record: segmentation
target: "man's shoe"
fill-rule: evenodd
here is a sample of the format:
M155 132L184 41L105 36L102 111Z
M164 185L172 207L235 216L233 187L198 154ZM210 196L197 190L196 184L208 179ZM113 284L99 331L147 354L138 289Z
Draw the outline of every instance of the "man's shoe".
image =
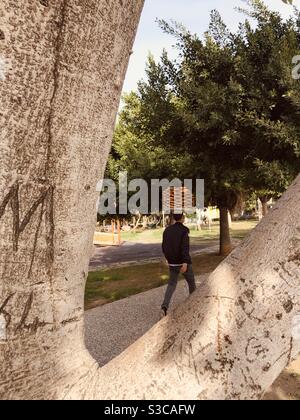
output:
M161 310L160 319L162 319L166 317L167 315L167 308L164 308L164 306Z

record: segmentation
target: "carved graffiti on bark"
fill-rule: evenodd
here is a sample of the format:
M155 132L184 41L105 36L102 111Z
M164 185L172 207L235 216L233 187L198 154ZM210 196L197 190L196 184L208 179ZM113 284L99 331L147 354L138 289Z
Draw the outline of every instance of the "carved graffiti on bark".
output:
M38 208L42 208L39 217L39 221L34 240L33 247L32 257L28 275L30 276L34 260L37 242L43 217L45 213L45 220L47 232L46 234L47 258L49 263L53 262L54 254L54 226L53 203L53 196L54 190L53 186L45 185L42 186L42 190L39 196L33 203L21 221L20 218L20 185L17 181L11 188L0 204L0 221L10 203L13 219L13 224L12 229L13 233L12 238L13 251L18 253L19 242L21 234L22 234L31 221L38 209Z

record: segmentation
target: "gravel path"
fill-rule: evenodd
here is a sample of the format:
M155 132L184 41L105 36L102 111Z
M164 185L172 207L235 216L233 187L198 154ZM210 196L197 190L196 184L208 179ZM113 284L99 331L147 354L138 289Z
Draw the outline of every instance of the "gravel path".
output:
M155 325L159 320L160 308L166 288L166 286L155 289L100 307L90 310L85 313L85 325L86 345L94 359L102 366L120 354ZM173 301L173 307L183 302L188 296L188 288L185 281L181 281L178 285ZM205 276L197 279L198 283L205 280Z

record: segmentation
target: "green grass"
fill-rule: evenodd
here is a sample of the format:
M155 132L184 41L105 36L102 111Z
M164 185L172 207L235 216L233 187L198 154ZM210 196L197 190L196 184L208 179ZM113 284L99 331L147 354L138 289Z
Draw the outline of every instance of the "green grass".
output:
M86 309L125 298L163 285L168 281L168 274L167 267L161 264L155 263L157 264L149 264L118 268L105 271L91 272L88 277L85 296L85 303Z
M146 230L142 232L132 232L122 233L122 240L124 241L140 243L161 243L163 234L163 229L157 229L155 230ZM191 231L191 244L197 244L212 240L219 240L219 224L214 222L211 232L206 228L199 232L193 229ZM242 239L257 225L257 221L240 221L238 222L233 222L231 231L233 239Z
M86 289L85 300L85 308L89 309L115 301L158 287L162 286L168 282L168 267L161 263L150 263L148 264L116 268L108 270L89 273ZM219 256L210 254L202 254L193 258L193 262L195 274L199 275L212 272L216 268L223 258ZM163 229L149 230L139 233L127 233L122 235L122 239L139 243L161 243L162 239ZM214 245L219 238L219 227L216 223L211 230L202 230L201 232L191 231L191 244L199 244ZM232 237L235 239L243 239L258 223L250 220L245 222L234 222L232 226Z
M162 263L151 263L149 264L139 265L89 273L86 289L85 298L85 308L89 309L128 297L152 289L165 285L168 281L168 267ZM203 254L193 258L193 262L195 274L198 275L209 273L215 269L224 258L217 255L207 254Z
M124 241L140 243L158 243L162 241L163 229L156 229L154 230L146 230L142 232L130 232L122 233L122 240Z

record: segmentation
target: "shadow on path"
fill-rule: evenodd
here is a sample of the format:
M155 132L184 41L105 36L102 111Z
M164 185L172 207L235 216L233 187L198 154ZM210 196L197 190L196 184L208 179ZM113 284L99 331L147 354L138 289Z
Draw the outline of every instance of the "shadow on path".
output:
M119 247L109 246L111 247L95 247L94 254L90 262L90 270L93 271L104 266L110 266L127 263L142 261L147 260L147 261L163 259L161 244L145 244L128 242ZM211 241L206 244L195 245L191 245L191 254L194 255L206 249L208 249L218 245L218 241Z

